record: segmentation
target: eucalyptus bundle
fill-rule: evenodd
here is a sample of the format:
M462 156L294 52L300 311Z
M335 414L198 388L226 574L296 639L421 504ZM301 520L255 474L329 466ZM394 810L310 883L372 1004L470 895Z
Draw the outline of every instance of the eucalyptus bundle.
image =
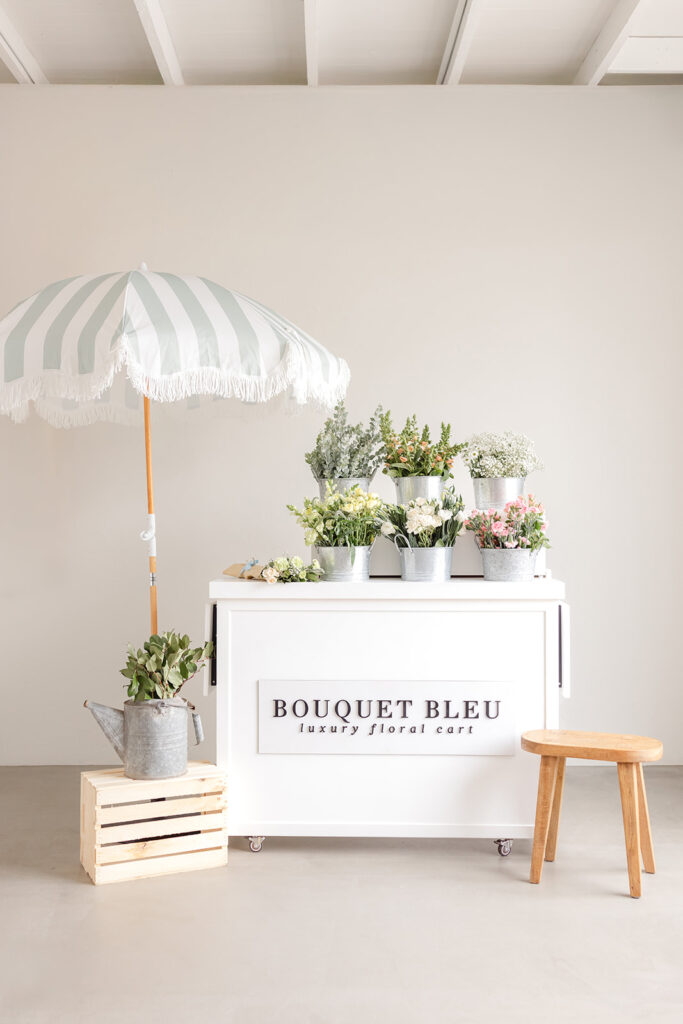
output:
M127 663L121 674L130 681L126 692L137 701L156 699L170 699L176 696L186 681L196 674L213 652L213 645L211 641L199 647L192 647L189 636L171 632L152 635L137 652L129 643Z
M348 424L348 415L344 402L340 401L335 407L332 416L328 418L317 437L313 450L305 455L306 462L310 465L314 476L320 480L328 479L372 477L383 461L385 453L380 426L383 407L378 407L371 417L367 428L360 424L352 425Z

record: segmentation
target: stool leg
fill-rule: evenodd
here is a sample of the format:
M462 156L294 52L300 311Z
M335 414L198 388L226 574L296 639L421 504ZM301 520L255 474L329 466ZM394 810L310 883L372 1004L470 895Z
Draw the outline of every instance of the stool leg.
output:
M642 763L638 763L637 768L637 781L640 836L640 844L644 870L648 873L655 873L655 862L651 830L649 814L644 782L644 776Z
M558 760L553 801L545 853L545 861L552 862L555 858L556 852L564 782L566 758L561 756Z
M550 820L559 758L550 756L542 755L540 765L535 825L530 874L530 882L536 884L540 883Z
M640 839L638 804L637 765L632 763L617 763L621 797L628 870L630 894L633 898L639 898L641 894Z

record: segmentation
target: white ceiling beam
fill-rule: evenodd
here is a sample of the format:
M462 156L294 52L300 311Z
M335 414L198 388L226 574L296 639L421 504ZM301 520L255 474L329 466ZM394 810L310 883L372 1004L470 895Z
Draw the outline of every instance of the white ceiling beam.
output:
M683 36L657 37L644 37L630 36L609 68L610 73L651 74L683 74Z
M641 0L617 0L611 13L587 54L574 79L574 84L592 86L597 85L607 72L628 36L629 23Z
M304 0L304 22L305 40L307 85L316 87L319 83L319 57L318 34L318 0Z
M164 14L161 8L160 0L134 0L135 5L144 31L156 62L164 84L169 85L181 86L185 84L182 72Z
M0 59L19 83L24 84L48 84L48 80L38 63L30 51L11 20L2 7L0 7Z
M481 8L480 0L457 0L455 12L449 33L445 50L437 78L437 84L450 85L456 85L460 83L471 44L474 37Z

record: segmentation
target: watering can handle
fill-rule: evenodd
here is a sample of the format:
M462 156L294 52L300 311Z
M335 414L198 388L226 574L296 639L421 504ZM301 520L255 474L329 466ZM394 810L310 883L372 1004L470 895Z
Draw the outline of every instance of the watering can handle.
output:
M204 739L204 734L200 714L195 711L191 712L195 736L195 745L200 744Z

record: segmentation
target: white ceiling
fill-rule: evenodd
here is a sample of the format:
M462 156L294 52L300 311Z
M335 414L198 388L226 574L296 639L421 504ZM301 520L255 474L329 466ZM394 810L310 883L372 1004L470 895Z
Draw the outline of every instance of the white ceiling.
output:
M204 85L233 84L385 85L418 84L618 84L622 82L683 81L683 0L0 0L0 82L148 84Z

